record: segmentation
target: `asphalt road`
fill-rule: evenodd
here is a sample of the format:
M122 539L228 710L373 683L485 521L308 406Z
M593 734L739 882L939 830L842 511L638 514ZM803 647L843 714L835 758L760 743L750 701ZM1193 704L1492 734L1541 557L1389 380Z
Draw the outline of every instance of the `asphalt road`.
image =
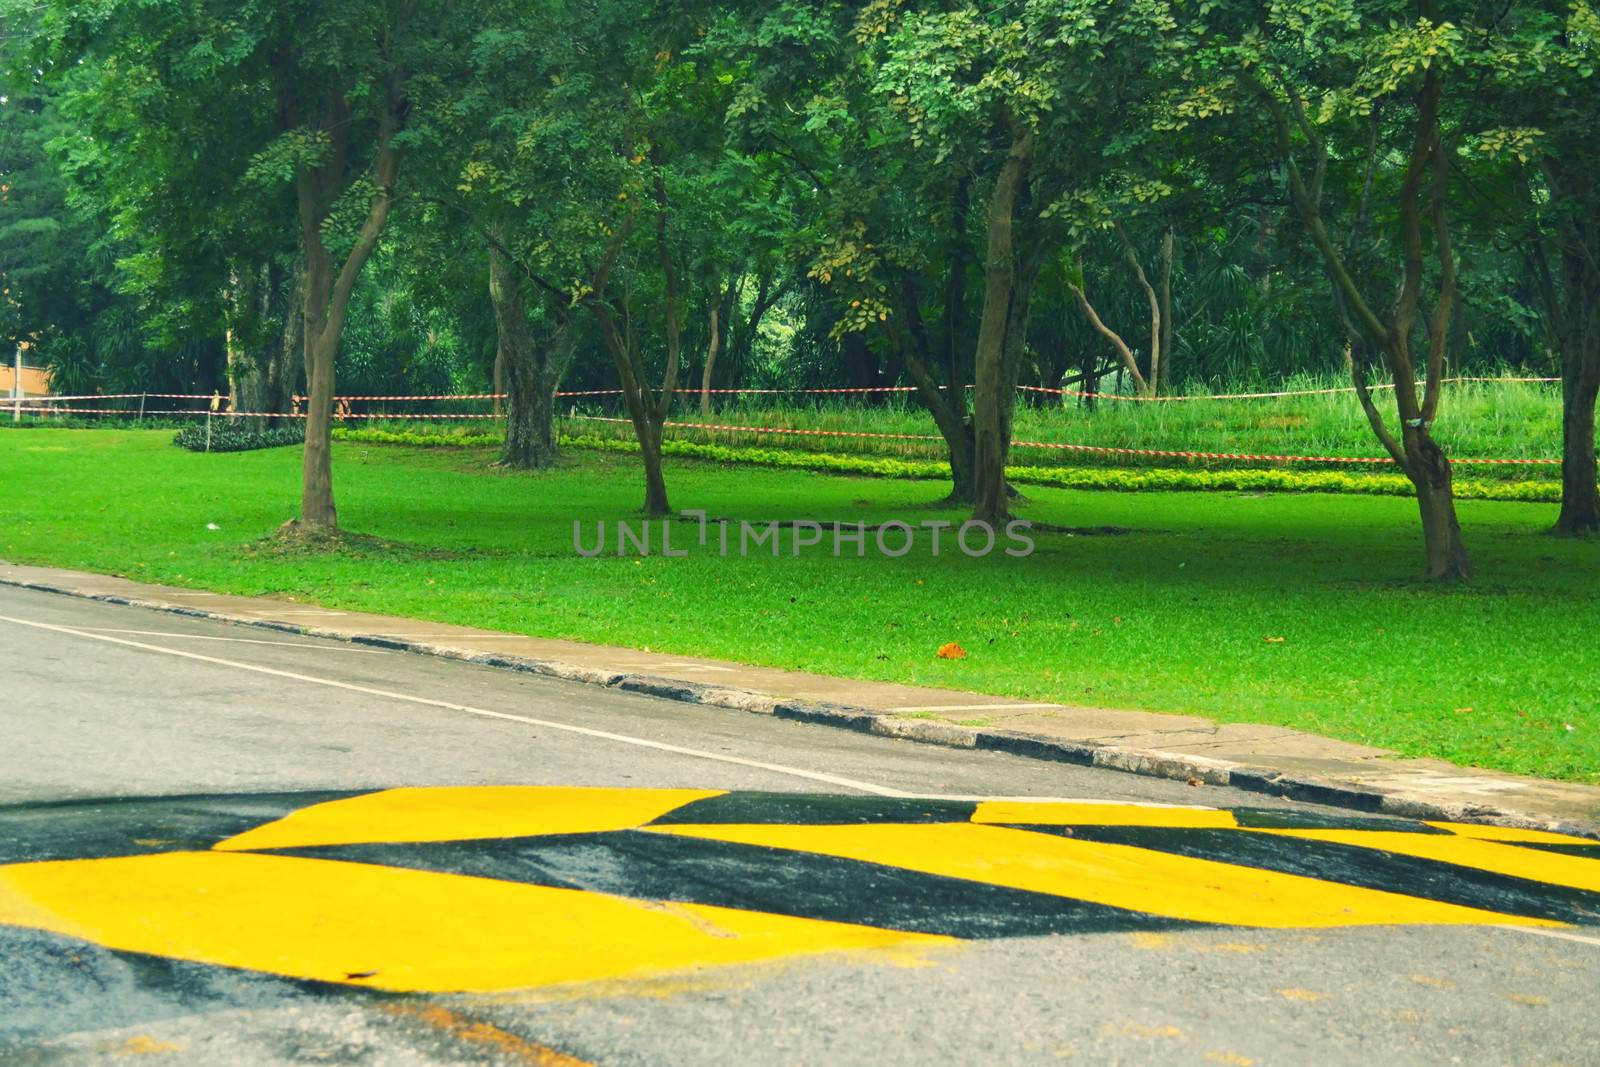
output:
M144 1060L202 1064L351 1063L860 1064L1104 1062L1291 1063L1598 1063L1600 1048L1600 854L1574 843L1492 843L1226 790L886 739L434 660L0 587L0 1062L22 1064ZM1036 798L1035 804L984 805L979 798Z

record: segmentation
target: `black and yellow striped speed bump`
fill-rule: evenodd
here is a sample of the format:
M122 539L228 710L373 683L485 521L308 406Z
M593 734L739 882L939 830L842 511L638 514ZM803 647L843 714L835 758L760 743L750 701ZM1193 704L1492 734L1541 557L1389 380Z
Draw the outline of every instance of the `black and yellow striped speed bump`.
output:
M1560 926L1600 924L1600 843L1551 833L1455 824L1328 818L1290 812L1032 801L960 802L685 790L479 787L237 797L196 797L0 810L0 925L43 931L116 950L392 991L488 991L624 977L838 950L918 949L962 939L1156 929L1209 924L1283 928L1397 924Z

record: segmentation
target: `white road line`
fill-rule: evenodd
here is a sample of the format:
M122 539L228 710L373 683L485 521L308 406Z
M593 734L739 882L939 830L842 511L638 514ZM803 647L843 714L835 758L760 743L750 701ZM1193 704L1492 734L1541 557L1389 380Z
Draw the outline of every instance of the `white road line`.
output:
M449 710L486 718L515 722L687 756L758 769L892 798L975 802L999 800L1045 803L1107 804L1105 798L1003 797L913 793L820 772L720 754L610 732L500 712L405 694L123 639L89 629L60 626L0 615L0 622L66 634L172 656L405 702ZM1196 805L1180 805L1117 799L1119 805L1142 807L1215 810Z
M1600 946L1600 937L1587 936L1560 930L1555 930L1530 927L1502 927L1505 929L1520 933Z
M381 650L344 647L340 646L241 638L197 635L183 633L100 627L80 627L85 631L116 634L166 637L178 639L252 644L295 649L357 654L390 655L387 651Z
M666 752L752 768L824 783L880 796L898 798L920 798L915 794L833 775L683 747L641 738L442 701L283 670L177 650L89 631L0 615L0 622L75 636L201 662L360 693L380 698L449 710L486 718L515 722Z

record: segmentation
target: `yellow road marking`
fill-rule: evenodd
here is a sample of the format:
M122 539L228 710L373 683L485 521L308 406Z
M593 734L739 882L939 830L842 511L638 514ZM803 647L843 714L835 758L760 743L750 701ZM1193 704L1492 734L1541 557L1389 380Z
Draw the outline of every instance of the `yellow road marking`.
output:
M36 928L95 942L109 948L316 980L405 992L486 992L601 979L645 976L709 965L723 965L834 951L951 944L951 938L693 904L638 901L594 893L379 866L247 853L192 852L121 858L0 866L0 923Z
M1087 841L1001 827L964 824L903 825L881 824L848 826L739 825L650 827L647 831L829 855L1087 901L1147 913L1200 922L1263 927L1321 927L1381 924L1475 924L1557 926L1561 923L1509 915L1381 891L1116 844Z
M1514 845L1468 837L1381 831L1349 830L1261 829L1250 832L1352 845L1437 861L1560 886L1600 892L1600 860L1518 847Z
M182 1044L160 1040L149 1035L140 1034L130 1037L123 1043L119 1051L133 1055L155 1055L182 1052L186 1048Z
M215 846L220 851L242 851L366 843L434 842L617 831L639 827L693 801L723 795L723 791L692 790L518 787L464 787L456 788L401 788L328 802L301 809L277 821L246 831Z
M1600 847L1600 840L1591 839L1547 831L1447 822L1428 822L1430 826L1448 831L1458 836L1491 841L1554 844L1570 844Z
M990 801L978 804L970 822L984 824L1082 825L1190 828L1237 828L1237 822L1233 812L1215 809L1142 806L1115 804L1060 802Z
M394 1016L415 1019L465 1044L477 1046L532 1067L594 1067L588 1062L527 1040L484 1021L467 1018L441 1005L398 1004L387 1006L386 1010Z

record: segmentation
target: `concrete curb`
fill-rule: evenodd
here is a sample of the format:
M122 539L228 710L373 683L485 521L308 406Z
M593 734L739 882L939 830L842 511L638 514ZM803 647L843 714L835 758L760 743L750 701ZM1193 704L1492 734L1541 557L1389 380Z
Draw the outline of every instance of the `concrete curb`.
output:
M86 592L46 583L0 576L1 585L295 635L473 663L483 666L621 690L680 702L746 712L919 743L1006 753L1011 755L1205 785L1224 786L1304 802L1413 819L1479 823L1600 839L1600 823L1554 819L1486 804L1448 803L1390 788L1360 785L1334 778L1178 753L1064 739L1015 731L969 727L905 717L869 708L780 698L767 693L641 674L613 672L557 661L478 651L387 636L348 633L315 626L211 611L115 594Z

